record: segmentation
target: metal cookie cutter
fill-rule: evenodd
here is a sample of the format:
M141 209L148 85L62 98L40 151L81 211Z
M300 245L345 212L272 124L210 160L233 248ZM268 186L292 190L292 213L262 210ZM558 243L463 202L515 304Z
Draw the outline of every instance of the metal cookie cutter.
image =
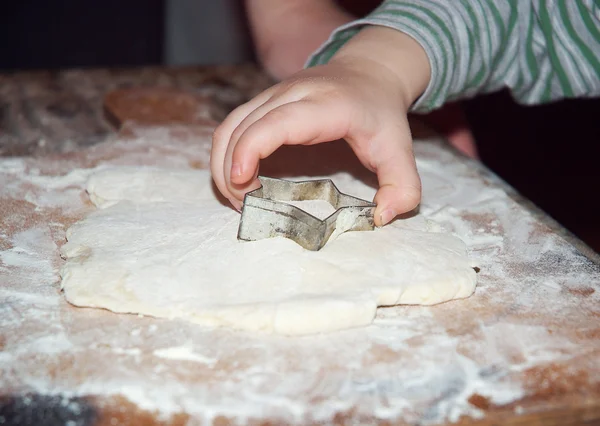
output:
M316 251L322 249L336 228L339 217L342 223L341 232L374 230L373 212L375 204L340 192L333 182L329 179L294 182L280 179L259 176L261 187L246 194L238 231L238 240L251 241L281 236L292 240L308 250ZM306 201L308 200L323 200L328 202L337 210L323 221L293 205L285 203L288 201Z

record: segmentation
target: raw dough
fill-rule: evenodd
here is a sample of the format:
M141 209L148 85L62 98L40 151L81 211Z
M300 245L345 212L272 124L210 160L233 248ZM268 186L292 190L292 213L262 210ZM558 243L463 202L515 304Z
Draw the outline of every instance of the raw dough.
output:
M461 240L449 234L431 231L430 223L419 215L371 232L350 232L339 235L318 252L306 251L290 240L277 238L253 242L238 242L236 238L239 214L219 202L215 197L208 172L141 168L116 168L102 171L90 177L87 188L91 199L98 209L66 231L68 241L60 250L67 261L61 271L63 288L68 301L76 306L105 308L115 312L145 314L158 317L178 318L209 326L221 326L294 335L315 333L368 325L374 318L377 306L404 304L428 305L470 296L475 288L476 276ZM342 191L366 199L373 198L374 190L346 174L329 175Z

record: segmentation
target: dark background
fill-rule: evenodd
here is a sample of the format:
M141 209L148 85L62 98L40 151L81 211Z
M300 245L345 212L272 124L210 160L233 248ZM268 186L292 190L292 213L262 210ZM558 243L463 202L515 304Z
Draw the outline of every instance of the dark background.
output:
M559 102L543 106L525 107L515 104L506 92L477 97L463 103L484 163L523 194L590 245L600 252L599 200L600 184L600 100L575 100ZM163 0L104 0L100 2L86 2L79 0L22 0L4 3L0 8L0 72L25 69L154 65L164 63L163 47L165 31L164 17L165 5ZM375 1L339 1L357 15L365 14L379 2Z

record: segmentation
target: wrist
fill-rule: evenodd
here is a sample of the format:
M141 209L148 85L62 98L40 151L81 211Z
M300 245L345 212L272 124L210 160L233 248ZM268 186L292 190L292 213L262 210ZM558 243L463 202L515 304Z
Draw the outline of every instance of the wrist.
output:
M429 60L425 51L418 42L408 35L397 30L381 26L367 26L343 46L333 57L330 62L349 64L373 75L377 78L388 80L398 90L408 108L424 93L430 81L431 75L431 69Z

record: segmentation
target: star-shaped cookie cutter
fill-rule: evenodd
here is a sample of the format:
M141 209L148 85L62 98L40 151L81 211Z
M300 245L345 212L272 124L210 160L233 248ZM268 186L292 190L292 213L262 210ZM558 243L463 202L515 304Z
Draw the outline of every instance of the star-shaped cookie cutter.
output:
M293 240L307 250L318 251L325 245L337 227L339 233L349 231L366 231L375 229L373 215L375 204L340 192L331 179L300 181L292 181L260 176L261 187L245 195L238 231L238 240L251 241L280 236ZM334 213L322 220L293 205L285 202L308 200L323 200L328 202L336 209Z

